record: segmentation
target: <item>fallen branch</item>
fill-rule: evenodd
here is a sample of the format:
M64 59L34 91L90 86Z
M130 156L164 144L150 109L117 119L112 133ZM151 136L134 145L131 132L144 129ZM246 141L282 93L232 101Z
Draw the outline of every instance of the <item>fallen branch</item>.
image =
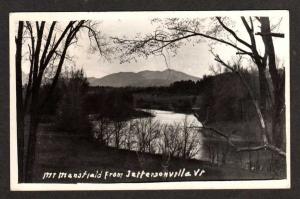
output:
M280 155L284 157L286 157L286 152L285 152L282 150L272 145L268 144L266 145L259 146L249 147L241 147L236 149L237 152L248 151L252 151L265 150L269 150L275 152Z

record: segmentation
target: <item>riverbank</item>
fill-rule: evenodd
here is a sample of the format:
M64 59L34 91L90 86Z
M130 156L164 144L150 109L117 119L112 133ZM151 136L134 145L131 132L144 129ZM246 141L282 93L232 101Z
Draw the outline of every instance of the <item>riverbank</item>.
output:
M121 116L119 117L116 116L111 118L112 121L115 118L122 121L127 121L133 119L139 118L154 117L154 116L155 115L150 112L139 109L133 109L127 112L127 113L122 115L122 118ZM99 120L97 119L104 117L104 118L107 116L103 116L99 114L89 114L89 120L94 121Z
M135 171L164 171L163 163L164 157L160 155L143 154L132 151L117 149L103 146L84 135L76 134L72 134L65 132L56 132L50 129L48 124L41 124L38 132L37 141L37 150L36 163L34 167L34 176L33 181L40 183L49 182L72 183L81 181L75 178L57 179L43 179L45 172L57 172L78 173L86 171L92 173L97 171L122 172L127 174L128 170ZM188 160L171 158L167 171L178 171L184 168L186 171L205 170L205 172L201 177L196 176L173 178L165 178L163 177L142 179L136 178L126 178L94 179L95 178L84 179L80 182L91 182L95 183L102 182L126 182L181 181L231 180L267 179L271 178L264 173L256 172L230 166L222 166L212 165L208 162L196 160Z

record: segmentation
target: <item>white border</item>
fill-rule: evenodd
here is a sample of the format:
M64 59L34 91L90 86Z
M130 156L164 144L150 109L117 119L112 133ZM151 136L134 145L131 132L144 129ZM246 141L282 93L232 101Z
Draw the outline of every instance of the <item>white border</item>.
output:
M286 189L290 188L290 53L286 61L286 77L285 79L286 91L285 95L286 99L286 141L287 179L281 180L263 180L241 181L211 181L189 182L168 182L146 183L122 183L102 184L88 183L70 184L48 183L18 183L17 146L17 132L16 103L15 58L15 44L14 39L15 35L14 31L15 22L19 20L53 20L64 21L85 19L98 20L102 18L114 16L116 17L129 16L135 17L142 16L153 16L154 13L156 17L188 17L230 16L282 16L288 19L289 25L289 12L286 10L263 10L259 11L167 11L145 12L99 12L95 13L87 12L40 12L28 13L10 13L9 18L9 27L10 33L9 37L10 57L10 188L14 191L45 191L51 190L55 191L72 190L145 190L197 189ZM288 29L288 34L285 35L288 41L290 34ZM288 42L289 48L291 43Z

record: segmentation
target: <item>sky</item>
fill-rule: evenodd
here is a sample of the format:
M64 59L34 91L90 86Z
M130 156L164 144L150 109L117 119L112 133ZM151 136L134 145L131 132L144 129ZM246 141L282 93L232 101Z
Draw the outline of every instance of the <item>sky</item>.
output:
M137 62L123 63L122 65L118 59L106 60L97 53L91 54L88 49L89 47L89 42L86 34L82 33L79 37L79 41L78 46L71 46L69 50L70 55L74 56L74 61L76 64L76 68L83 68L88 77L102 77L113 73L130 71L131 72L138 72L144 70L163 70L168 69L163 56L151 56L146 59L140 57ZM151 19L158 17L179 17L188 18L214 16L217 14L206 14L202 12L194 13L196 12L187 12L183 13L175 12L168 12L163 14L156 12L137 13L131 12L130 14L114 12L116 13L106 13L92 18L101 23L99 26L102 32L108 37L121 37L125 35L129 38L134 37L138 33L142 35L152 33L156 26L150 23ZM176 56L167 56L168 60L168 67L175 70L181 71L190 75L201 77L205 74L210 74L209 65L215 65L216 61L209 51L209 40L204 41L196 44L188 43L180 48ZM284 33L285 33L286 38L274 38L274 44L276 53L282 63L283 63L287 66L289 49L288 40L288 18L273 14L271 17L271 23L277 23L281 17L282 19L279 28L274 31ZM233 48L223 45L215 45L215 51L221 55L224 60L230 60L231 58L237 52ZM235 14L232 19L236 21L235 27L238 31L238 35L244 39L249 40L245 29ZM28 66L24 66L24 72L28 71ZM261 43L260 38L256 39ZM207 24L209 27L211 24Z
M209 72L207 67L212 60L208 52L209 49L207 43L202 43L194 46L189 43L179 49L176 56L169 55L165 53L167 57L167 66L163 56L151 56L146 59L142 58L138 58L137 62L123 63L121 64L119 59L113 59L109 61L105 60L102 56L101 58L98 53L92 54L88 52L89 44L86 37L80 41L79 45L76 49L72 49L72 53L76 58L77 67L82 67L85 71L88 77L102 77L109 74L119 72L137 72L145 70L157 70L162 71L168 68L184 72L191 75L198 76L198 77ZM123 17L121 18L112 18L102 21L100 26L103 33L108 36L117 37L123 37L124 35L129 38L133 38L137 34L145 35L144 34L152 33L155 29L155 25L150 24L152 17ZM78 53L79 50L82 53Z

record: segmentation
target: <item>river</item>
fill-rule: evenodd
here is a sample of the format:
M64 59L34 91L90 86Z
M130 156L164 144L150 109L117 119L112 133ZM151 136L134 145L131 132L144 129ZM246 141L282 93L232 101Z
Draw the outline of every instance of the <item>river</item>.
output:
M121 143L120 148L128 148L128 143L132 143L129 148L131 150L139 150L140 145L137 143L147 143L146 139L153 137L152 133L150 136L149 132L154 132L158 131L161 133L151 141L151 147L153 152L161 154L171 150L182 150L183 140L187 141L186 145L190 150L191 158L196 159L206 159L208 155L205 155L203 146L204 138L199 127L202 127L202 125L193 114L178 113L170 111L151 109L136 109L146 112L150 112L154 117L137 118L127 121L122 128L119 135L123 134L120 138ZM115 146L115 138L114 140L115 133L116 123L110 123L107 127L106 133L109 137L109 141L108 145ZM95 122L96 132L99 127L99 123ZM148 148L146 151L151 149Z
M179 131L180 132L173 131L172 137L176 136L178 138L183 136L183 127L185 124L188 128L189 135L188 136L188 145L190 145L192 141L194 144L193 151L197 151L193 157L194 159L205 160L207 159L207 155L205 152L203 144L203 136L201 132L198 127L202 127L202 125L193 114L180 113L169 111L153 109L138 109L146 112L150 112L154 117L152 117L153 122L157 122L161 125L173 126L180 125L181 127ZM165 138L161 137L155 142L160 142ZM137 119L133 119L133 121L135 120Z
M153 119L160 122L162 124L170 125L171 124L183 123L186 118L187 122L187 123L195 127L202 127L202 125L193 114L178 113L170 111L159 110L151 109L138 109L143 111L152 113L154 115Z

